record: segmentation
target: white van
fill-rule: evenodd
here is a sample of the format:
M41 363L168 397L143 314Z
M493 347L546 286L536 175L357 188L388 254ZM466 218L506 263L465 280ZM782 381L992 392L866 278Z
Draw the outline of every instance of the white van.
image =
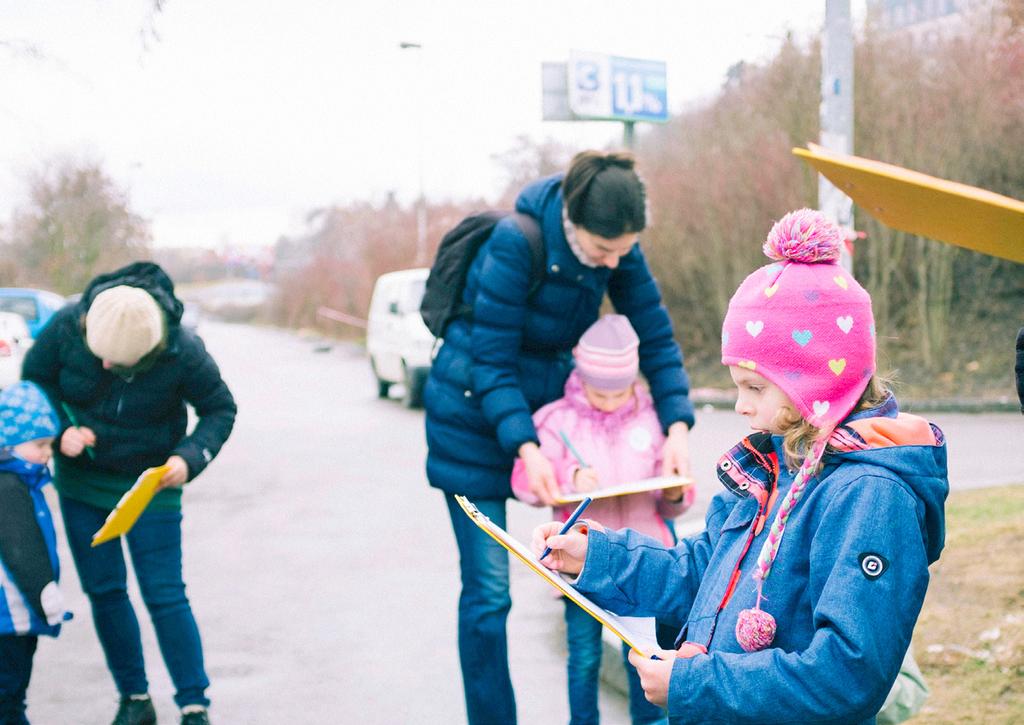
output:
M379 397L387 397L392 383L402 383L405 390L403 401L409 408L421 406L423 389L429 371L435 339L423 322L419 310L429 269L415 268L383 274L376 281L368 314L367 348L372 368L377 381Z

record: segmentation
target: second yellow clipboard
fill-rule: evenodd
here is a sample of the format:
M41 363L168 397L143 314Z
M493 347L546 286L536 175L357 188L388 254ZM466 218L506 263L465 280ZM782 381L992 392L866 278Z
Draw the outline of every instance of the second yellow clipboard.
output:
M127 533L132 527L156 494L159 481L168 470L167 465L147 469L141 474L134 484L122 497L115 508L111 511L103 525L93 536L91 546L95 547Z

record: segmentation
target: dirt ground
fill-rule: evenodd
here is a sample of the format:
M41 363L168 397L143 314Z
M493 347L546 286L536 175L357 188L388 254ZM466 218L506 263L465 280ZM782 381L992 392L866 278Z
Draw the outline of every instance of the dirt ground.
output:
M914 638L914 651L931 691L930 699L913 723L1024 723L1024 535L1024 486L1008 486L952 493L947 503L947 545L939 561L932 568L932 580Z

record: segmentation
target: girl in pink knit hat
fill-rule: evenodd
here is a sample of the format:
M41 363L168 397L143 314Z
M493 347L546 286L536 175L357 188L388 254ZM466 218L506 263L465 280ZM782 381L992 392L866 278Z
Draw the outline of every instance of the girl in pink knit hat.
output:
M722 356L738 389L736 411L746 417L754 432L720 458L717 473L726 490L714 497L706 515L706 530L671 547L629 531L602 530L600 525L558 536L558 522L537 527L533 548L550 546L554 553L543 561L554 570L581 574L575 585L599 604L619 614L685 622L673 650L659 651L659 661L631 653L649 701L668 706L670 722L788 723L807 722L873 723L899 670L927 589L928 565L937 559L944 543L944 501L948 490L945 441L939 428L918 417L900 413L896 401L875 376L875 330L869 294L837 263L842 231L821 214L807 209L789 213L772 228L763 250L775 261L749 275L732 297L723 327Z
M533 416L542 452L552 463L560 490L565 493L584 492L658 476L662 469L661 455L665 438L650 394L637 383L639 338L624 315L605 315L587 329L574 350L575 368L566 382L564 397L539 409ZM670 547L676 541L669 523L690 507L694 494L693 486L678 487L595 500L586 510L587 516L610 528L630 527ZM571 601L564 600L568 654L568 692L572 724L598 722L598 684L602 653L601 624ZM636 670L626 662L632 720L636 724L664 722L665 712L645 699ZM537 506L542 503L530 489L524 462L517 458L510 483L517 498ZM575 506L554 506L554 515L564 522ZM629 647L623 646L623 657L628 656Z

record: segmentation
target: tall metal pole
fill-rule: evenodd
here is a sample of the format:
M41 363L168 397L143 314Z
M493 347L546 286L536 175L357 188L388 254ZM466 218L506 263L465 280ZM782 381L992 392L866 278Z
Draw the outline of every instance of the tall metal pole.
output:
M633 151L635 148L635 121L623 121L623 144L626 150Z
M418 58L417 71L417 154L418 196L416 203L416 212L417 234L414 261L415 266L422 266L428 262L426 253L427 245L427 212L424 188L423 165L423 115L425 111L422 97L423 93L423 81L422 58ZM399 42L399 48L421 51L423 46L419 43L411 42Z
M854 114L854 78L853 35L850 5L850 0L825 0L826 7L825 28L822 45L821 105L820 110L820 144L825 148L845 154L853 154ZM819 175L818 201L820 210L846 230L848 240L853 236L853 213L852 200L823 176ZM852 255L844 245L840 262L845 269L852 270Z

